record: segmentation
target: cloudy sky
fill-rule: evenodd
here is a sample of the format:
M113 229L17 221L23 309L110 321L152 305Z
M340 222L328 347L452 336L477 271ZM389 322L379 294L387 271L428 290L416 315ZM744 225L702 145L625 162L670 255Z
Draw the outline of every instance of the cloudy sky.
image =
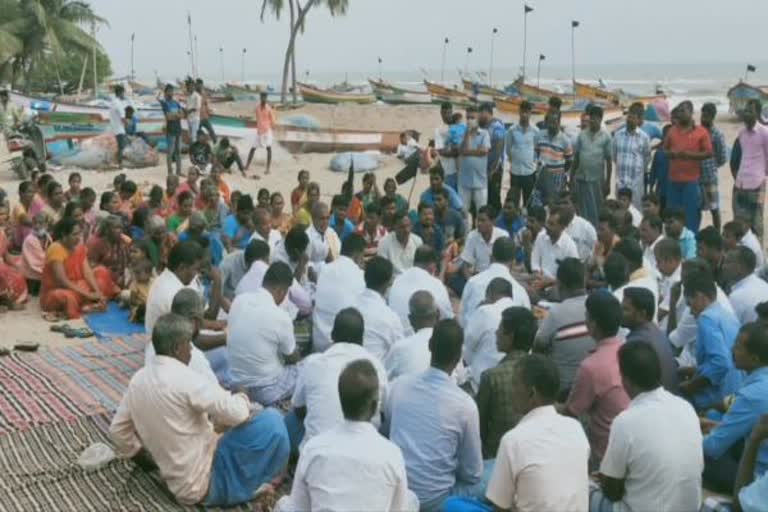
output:
M528 67L532 67L539 52L547 56L546 65L567 69L570 61L570 19L580 20L576 35L577 63L583 67L645 64L714 63L740 72L746 62L762 63L768 41L763 22L768 18L768 0L652 0L528 0L535 11L528 16ZM340 74L375 72L379 55L385 71L416 72L420 67L439 70L444 37L450 38L447 69L464 68L467 46L473 47L470 68L488 69L492 29L496 26L495 67L516 70L522 62L523 17L521 0L351 0L347 16L333 19L322 6L309 14L306 33L299 40L297 53L299 73L310 70L314 77L329 72ZM246 47L246 74L249 79L279 76L288 35L287 11L279 22L270 16L262 24L259 20L260 0L90 0L97 13L109 20L110 26L100 29L98 37L112 57L116 74L130 71L130 35L136 32L136 74L142 77L151 77L156 69L162 77L178 76L189 71L187 17L190 11L198 44L201 75L217 79L222 76L219 49L223 48L224 73L227 80L239 79L242 49ZM768 77L767 65L759 68Z

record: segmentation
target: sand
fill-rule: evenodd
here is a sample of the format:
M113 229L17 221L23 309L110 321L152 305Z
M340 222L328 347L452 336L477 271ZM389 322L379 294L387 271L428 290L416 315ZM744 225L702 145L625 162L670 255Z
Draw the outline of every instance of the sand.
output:
M422 133L422 143L429 139L440 122L438 108L433 106L345 105L341 106L307 105L297 110L280 113L280 116L307 115L315 119L324 127L379 130L398 130L413 129ZM282 192L287 202L291 191L295 186L297 170L306 169L310 171L312 180L320 184L321 194L327 202L339 190L347 174L332 172L328 167L333 154L308 154L292 155L281 148L275 148L271 175L263 176L265 156L263 149L257 153L249 174L256 172L263 177L259 180L244 178L237 173L224 177L234 191L238 189L256 196L258 189L263 187ZM36 341L46 348L81 342L77 340L66 340L62 334L49 332L50 324L41 318L38 301L33 298L24 311L0 313L3 330L0 345L10 347L20 341ZM163 154L160 166L143 169L130 169L125 171L129 178L141 185L157 184L164 185L166 170ZM83 185L92 187L99 193L110 188L117 170L104 171L82 171ZM721 203L724 223L731 219L731 192L733 181L727 169L721 169L720 178ZM391 155L382 155L380 168L376 172L380 188L386 178L393 176L402 168L401 162ZM12 203L16 202L19 182L5 164L0 164L0 186L7 191ZM230 115L250 115L255 105L247 103L214 104L215 112ZM724 115L717 121L728 143L732 144L741 126L734 118ZM414 207L419 193L428 186L428 178L422 175L417 177L411 203ZM66 184L68 173L73 169L61 169L54 172L61 184ZM398 192L407 197L411 197L412 182L403 186ZM74 326L84 326L84 321L68 322ZM709 215L704 214L704 225L711 222ZM514 121L511 117L500 116L504 121ZM359 174L356 180L356 188L360 187ZM508 178L504 177L504 187L508 187Z

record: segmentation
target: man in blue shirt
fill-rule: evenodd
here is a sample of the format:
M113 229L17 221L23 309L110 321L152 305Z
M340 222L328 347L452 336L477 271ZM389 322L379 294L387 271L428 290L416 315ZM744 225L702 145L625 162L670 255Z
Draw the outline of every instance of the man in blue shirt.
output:
M731 493L735 482L739 459L737 447L747 440L752 430L762 415L768 414L768 330L756 323L751 323L744 326L739 333L733 349L733 361L736 368L748 373L734 397L729 397L730 406L724 407L727 411L719 423L709 420L702 420L712 429L702 443L705 457L704 487L716 492ZM755 470L755 475L762 475L768 468L768 443L763 443L758 452Z
M422 193L420 197L420 202L430 206L434 206L436 194L442 190L447 191L449 203L451 208L459 212L463 212L463 204L460 196L455 190L445 183L445 179L444 170L439 165L430 170L430 187Z
M684 282L685 299L697 322L697 332L695 348L696 367L680 369L684 379L680 384L681 394L691 400L697 410L705 410L722 403L725 397L737 391L742 379L742 374L734 369L731 352L739 330L740 324L734 313L725 309L717 300L717 287L711 273L699 273Z
M413 224L412 232L420 237L423 243L432 247L441 258L445 245L445 238L441 228L435 224L435 218L434 207L422 202L418 206L418 221Z
M510 189L507 195L512 197L515 207L526 207L534 188L536 177L536 153L535 146L539 131L537 127L530 124L530 117L533 106L529 101L523 101L519 108L519 122L508 130L505 139L505 147L506 155L510 163ZM522 196L522 205L520 202Z
M487 130L480 128L475 107L469 106L466 111L468 128L460 152L459 187L466 213L472 210L473 205L475 211L488 203L488 157L491 146L490 135Z
M442 231L445 237L446 244L454 240L462 241L466 233L466 226L464 218L460 212L449 207L449 187L444 188L435 194L434 211L435 219L435 223Z
M462 356L463 331L456 320L440 320L429 341L432 365L425 372L401 377L393 383L386 404L386 423L384 429L389 431L390 440L400 447L405 462L409 488L418 496L422 511L442 511L442 504L448 496L483 497L494 461L485 464L482 457L478 410L474 400L455 383L452 374Z
M664 213L664 227L666 236L679 242L682 256L685 261L696 257L697 253L697 247L695 235L689 229L685 227L685 213L680 208L667 208Z
M519 238L519 234L526 226L526 221L524 217L520 215L520 212L517 208L514 199L509 194L504 203L503 209L496 219L495 226L500 228L508 232L510 237L517 239Z
M172 162L175 157L176 163L176 174L181 176L181 120L184 114L180 103L174 99L173 94L174 90L173 85L167 84L164 89L164 97L159 100L166 122L167 170L168 175L172 175Z
M355 231L355 226L347 217L347 212L349 205L348 200L342 195L335 195L332 200L331 207L333 213L329 222L329 227L334 230L342 241Z
M490 149L488 155L487 167L488 177L488 204L492 206L497 213L501 208L501 188L504 158L504 149L506 130L503 122L498 119L493 117L493 106L489 103L484 103L480 105L478 119L480 127L488 131L490 138Z
M254 207L252 197L246 193L238 199L236 213L227 216L222 227L221 239L228 252L230 252L235 249L245 249L250 241L254 228L254 223L253 219Z

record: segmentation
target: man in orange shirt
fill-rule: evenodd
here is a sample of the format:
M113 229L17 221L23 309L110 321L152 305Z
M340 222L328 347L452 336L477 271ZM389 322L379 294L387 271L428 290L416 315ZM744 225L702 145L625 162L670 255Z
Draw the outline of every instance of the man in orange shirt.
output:
M272 155L273 128L276 123L276 118L273 109L267 102L267 93L263 91L260 95L260 103L256 108L256 113L257 133L250 150L245 168L249 169L257 148L265 148L267 152L267 161L265 174L269 174L271 165ZM253 178L260 179L256 174Z
M669 160L669 178L667 198L667 207L684 209L686 219L686 227L694 234L698 232L701 219L700 196L699 182L701 174L701 161L711 158L713 154L712 144L709 132L703 127L695 125L693 119L693 104L689 101L684 101L676 107L677 115L677 123L671 127L664 141L664 149Z

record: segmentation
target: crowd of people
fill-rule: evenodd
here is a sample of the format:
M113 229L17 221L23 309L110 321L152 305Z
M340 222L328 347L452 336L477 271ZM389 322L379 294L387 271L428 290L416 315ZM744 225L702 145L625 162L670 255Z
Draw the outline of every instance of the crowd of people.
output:
M65 188L48 172L20 184L17 204L1 213L0 301L18 308L33 294L50 320L77 318L119 299L150 335L144 367L133 377L110 428L118 454L159 473L177 500L184 504L231 505L244 502L295 467L291 492L277 503L278 510L699 510L703 488L729 497L714 503L719 509L766 510L768 497L768 303L762 217L768 161L768 130L760 121L761 104L751 100L729 160L735 178L732 221L722 222L717 176L729 157L713 105L704 105L698 125L689 101L675 107L669 127L643 122L643 104L630 106L625 125L611 134L603 127L601 107L589 106L576 136L561 128L559 99L553 98L542 124L531 123L532 106L523 101L518 121L506 128L487 104L458 115L449 103L441 106L442 125L425 148L405 133L398 153L409 167L430 176L415 205L398 192L398 180L389 178L379 190L376 173L365 174L357 191L352 171L339 191L323 191L304 169L289 197L262 187L255 198L226 184L227 162L247 169L224 137L213 151L190 147L190 167L182 177L178 142L170 141L167 184L143 190L122 173L100 197L73 172ZM198 145L209 144L197 98L182 108L166 88L167 136L176 138L184 118ZM266 126L253 147L272 145ZM264 101L259 107L268 124L275 120ZM712 225L701 228L702 211L711 213ZM508 174L510 187L502 201L502 184Z

